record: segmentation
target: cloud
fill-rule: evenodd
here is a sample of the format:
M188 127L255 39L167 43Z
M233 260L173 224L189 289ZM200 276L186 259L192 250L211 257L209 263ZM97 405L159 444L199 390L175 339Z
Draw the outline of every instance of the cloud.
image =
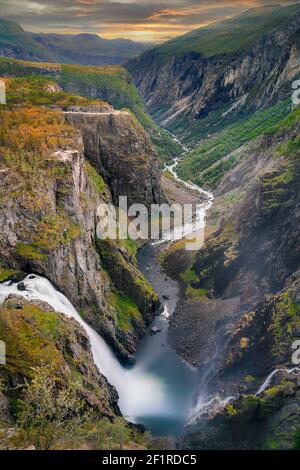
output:
M159 0L153 1L145 0L15 0L1 0L1 16L8 19L21 23L24 29L37 32L64 32L73 33L84 32L97 33L105 37L123 37L153 41L161 41L186 32L190 30L233 15L251 7L270 3L274 0Z

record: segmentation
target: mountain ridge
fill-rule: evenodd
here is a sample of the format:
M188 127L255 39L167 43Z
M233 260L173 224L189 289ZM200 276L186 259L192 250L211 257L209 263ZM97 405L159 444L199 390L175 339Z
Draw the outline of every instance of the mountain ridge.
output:
M187 144L194 145L207 136L224 128L230 123L261 108L266 108L277 100L280 93L286 97L289 91L281 88L299 72L299 32L300 5L273 7L274 11L273 16L261 13L259 22L253 13L248 30L243 26L245 14L235 16L234 19L224 21L202 30L197 30L144 53L140 56L127 62L125 65L131 74L151 114L156 121L181 138ZM203 37L197 50L190 43L190 37L201 33ZM246 37L251 40L247 47L240 47L239 33L242 28ZM203 52L207 40L219 53L206 56ZM233 21L237 25L238 35L227 28ZM171 45L177 45L175 53L163 54ZM215 28L219 28L219 35L210 34ZM180 50L180 44L184 45L185 51ZM267 21L270 29L265 29ZM263 7L260 12L267 12Z
M96 34L83 33L79 34L66 34L34 33L25 31L22 26L15 22L8 21L4 18L0 18L0 56L9 57L19 59L87 65L117 65L142 52L150 47L148 44L135 42L130 40L117 38L111 40L102 38Z

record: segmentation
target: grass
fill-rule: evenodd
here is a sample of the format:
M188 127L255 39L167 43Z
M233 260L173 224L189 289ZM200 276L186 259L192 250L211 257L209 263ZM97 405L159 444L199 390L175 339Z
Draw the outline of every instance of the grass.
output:
M80 103L74 94L82 95L80 99L84 105L86 100L105 100L119 110L126 109L130 110L149 134L158 154L162 160L166 160L173 156L180 154L181 148L166 131L158 127L147 112L142 99L127 70L120 66L93 66L65 65L49 63L41 63L0 58L0 76L7 77L17 77L29 80L29 76L42 76L41 81L46 75L46 80L57 83L65 91L49 98L56 101L56 105L66 106ZM44 101L48 105L49 96L44 94L38 94L35 98L40 104ZM34 90L30 90L30 100L34 95Z
M39 89L43 88L44 80L32 78L9 80L9 98L13 97L13 104L9 104L0 108L0 150L2 158L1 166L8 171L7 176L9 180L5 186L6 190L1 192L1 200L4 201L9 198L20 207L28 211L28 220L32 215L32 224L28 234L28 227L19 228L19 242L16 246L16 253L24 259L35 261L43 261L51 251L56 249L60 245L67 245L81 234L79 227L61 208L54 210L51 203L51 186L56 188L58 193L61 186L65 186L72 170L70 162L61 162L55 155L55 151L70 147L76 149L76 131L70 125L65 122L61 111L50 109L45 110L42 106L33 105Z
M186 290L186 295L188 298L189 299L193 301L204 301L208 298L207 297L208 290L203 288L195 288L191 286L189 286Z
M30 76L4 79L6 83L7 99L7 103L8 107L21 105L24 106L56 106L63 109L72 106L87 106L91 104L96 104L101 105L106 104L100 100L95 100L65 92L58 87L56 82L51 79L51 77L35 75ZM49 91L51 85L53 89L57 88L57 91Z
M21 374L31 378L32 366L42 362L50 364L57 369L62 366L63 360L61 353L57 349L55 343L63 326L62 319L54 312L46 312L38 307L31 304L27 304L21 309L16 309L12 306L5 307L1 307L0 312L0 337L5 339L7 347L7 364L0 367L5 372Z
M183 281L189 283L187 282L197 281L198 279L198 277L193 268L194 267L191 267L181 275L181 278Z
M89 162L85 161L85 167L87 174L94 189L96 193L101 194L102 194L106 187L106 185L102 177Z
M13 269L4 267L0 265L0 282L2 282L8 279L12 276L18 273L18 271Z
M242 152L233 153L242 146L262 134L273 133L279 130L279 122L292 124L293 120L287 118L290 100L288 98L265 110L259 111L247 118L237 123L230 126L223 131L204 141L193 150L189 152L179 164L177 168L179 176L186 180L190 180L199 185L207 184L212 187L215 187L223 175L237 164L243 156Z
M295 12L299 10L299 4L286 6L272 5L259 8L254 8L232 18L196 30L167 42L155 50L157 60L164 62L170 58L192 52L196 52L206 57L210 57L216 55L231 55L240 50L248 48L252 45L264 35L278 26L283 26ZM223 56L223 61L227 58Z
M125 246L129 254L134 258L136 258L137 253L138 249L138 246L135 240L128 238L129 239L121 240L120 240L123 245Z
M110 296L111 304L115 307L117 314L117 326L124 331L131 331L133 328L133 323L142 319L141 313L135 303L128 297L121 294L117 292L111 292Z
M5 200L8 196L12 196L30 210L39 211L44 204L47 197L45 190L45 181L49 184L55 181L58 185L64 183L71 171L71 166L67 163L61 163L55 156L54 151L70 147L76 149L75 130L69 125L65 123L62 113L57 110L45 110L37 106L25 108L0 108L0 148L3 168L9 169L9 183L10 194L1 192L1 197Z

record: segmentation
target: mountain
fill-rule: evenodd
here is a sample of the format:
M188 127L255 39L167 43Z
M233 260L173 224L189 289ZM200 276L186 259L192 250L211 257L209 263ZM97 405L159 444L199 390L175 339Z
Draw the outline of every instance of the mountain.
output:
M53 56L33 39L31 34L26 33L20 25L16 23L4 20L5 19L0 18L0 56L3 56L21 58L30 60L53 61Z
M81 34L75 35L53 34L37 34L24 31L22 27L18 24L4 19L0 19L0 56L21 59L54 62L89 65L108 65L119 64L132 57L141 53L151 46L143 43L138 43L125 39L120 39L106 40L94 34Z
M67 63L75 63L85 65L110 65L119 64L132 57L139 54L148 49L151 46L143 43L137 43L127 39L116 39L110 40L104 39L95 34L80 34L76 35L54 34L40 34L31 34L32 39L49 52L54 57L56 62Z
M292 105L291 82L299 76L299 5L273 6L251 10L234 18L176 39L127 63L154 116L194 147L183 154L177 167L181 177L213 190L213 203L208 211L205 242L201 250L187 252L183 240L153 247L153 258L158 262L159 280L174 278L178 284L175 295L159 286L162 303L169 298L175 304L166 335L169 344L197 373L197 388L183 434L175 438L176 449L300 449L300 372L293 359L294 343L300 336L300 106ZM137 262L138 244L131 240L100 240L97 236L97 209L101 203L117 204L118 196L126 194L131 203L145 203L199 201L199 193L189 189L167 172L163 176L153 142L166 161L176 150L149 115L128 71L119 65L103 67L42 63L1 58L0 75L7 88L7 104L0 107L0 218L2 229L0 237L0 278L4 292L15 287L8 282L15 279L19 295L10 295L0 307L0 336L7 338L8 362L0 371L0 409L1 439L21 431L16 402L23 408L46 373L55 383L55 402L61 387L70 394L78 380L85 409L95 417L88 424L88 437L100 421L101 436L92 447L85 434L82 447L103 448L102 436L121 436L121 446L129 428L138 433L128 447L139 445L141 428L120 421L116 391L96 369L86 334L75 320L55 313L49 304L21 298L27 288L26 272L45 277L53 283L50 299L65 293L77 310L79 315L105 339L118 359L130 361L158 310L158 296L146 279L156 275L156 265ZM35 442L43 430L39 421L32 430L27 424L22 448ZM70 448L70 442L57 440L54 448ZM135 401L135 395L125 378L124 383ZM19 386L26 383L28 388L24 397ZM71 445L79 447L75 433ZM172 445L164 440L155 444Z
M202 28L170 41L154 49L145 52L140 56L129 61L126 66L130 72L152 115L157 121L179 136L190 145L194 145L204 138L234 122L239 118L275 103L280 94L287 96L289 89L286 85L299 71L300 5L296 4L287 6L270 6L252 9L225 21ZM286 89L282 90L285 83Z
M214 202L207 215L207 235L203 248L189 257L180 242L171 245L161 257L164 269L181 283L180 300L171 320L168 333L170 344L182 357L199 370L200 382L198 404L191 413L191 420L177 446L187 449L288 449L299 448L300 385L298 369L292 359L294 341L299 339L300 299L300 187L300 107L296 106L283 115L278 114L275 120L269 114L269 126L258 127L259 133L238 148L238 157L232 166L226 167L223 159L223 170L214 184ZM201 165L201 153L196 162ZM212 149L217 136L212 139Z

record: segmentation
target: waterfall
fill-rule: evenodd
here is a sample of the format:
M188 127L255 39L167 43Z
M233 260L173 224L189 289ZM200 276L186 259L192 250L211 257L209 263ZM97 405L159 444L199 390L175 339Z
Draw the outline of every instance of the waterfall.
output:
M256 396L257 396L263 392L268 388L271 383L274 376L279 372L285 372L289 374L289 375L295 373L300 372L300 368L295 367L290 369L280 368L276 369L270 373L264 382L259 388L255 395Z
M135 416L160 415L168 415L172 413L171 405L168 401L165 391L164 384L154 376L144 370L143 363L136 366L131 369L127 369L121 366L110 348L99 334L83 320L69 300L52 285L50 281L40 276L34 274L30 274L23 280L26 290L22 291L17 289L17 283L11 283L10 281L0 284L0 303L3 303L6 298L11 294L19 295L29 300L37 299L48 304L56 311L65 314L67 317L75 319L84 329L89 337L94 361L100 371L117 390L119 395L119 406L124 416L134 421Z
M141 342L136 355L136 364L131 368L123 367L119 362L110 348L101 336L89 325L83 320L70 301L52 285L50 281L35 274L28 274L23 281L26 290L18 290L18 284L8 281L0 284L0 305L11 294L19 295L29 300L37 299L48 304L56 311L76 320L84 329L90 341L94 361L100 372L107 378L108 382L116 387L119 395L119 406L123 416L131 421L145 424L147 428L157 435L176 435L182 430L192 406L194 391L198 381L196 371L189 367L175 352L169 345L166 336L168 319L175 309L177 298L174 292L174 287L161 271L157 261L155 253L151 252L145 257L144 274L147 279L147 269L151 269L155 275L151 282L156 280L154 287L162 296L168 294L162 301L164 312L153 321L160 333L153 335L147 335ZM175 178L188 188L198 192L203 198L195 218L196 222L204 220L205 213L211 205L213 200L212 194L198 187L192 183L183 181L178 178L175 169L179 160L175 159L174 164L167 168L171 171ZM194 232L195 223L192 219L184 224L184 236ZM164 233L159 243L170 240L169 233Z
M197 406L192 409L189 418L188 424L195 422L203 414L209 410L213 407L219 408L219 410L223 409L230 403L238 399L238 396L229 396L223 400L218 394L207 401L201 400L197 402ZM274 377L280 372L284 372L288 374L288 375L300 372L300 368L296 367L290 369L282 368L278 368L272 371L267 377L263 383L259 388L255 394L257 396L264 392L271 384Z

